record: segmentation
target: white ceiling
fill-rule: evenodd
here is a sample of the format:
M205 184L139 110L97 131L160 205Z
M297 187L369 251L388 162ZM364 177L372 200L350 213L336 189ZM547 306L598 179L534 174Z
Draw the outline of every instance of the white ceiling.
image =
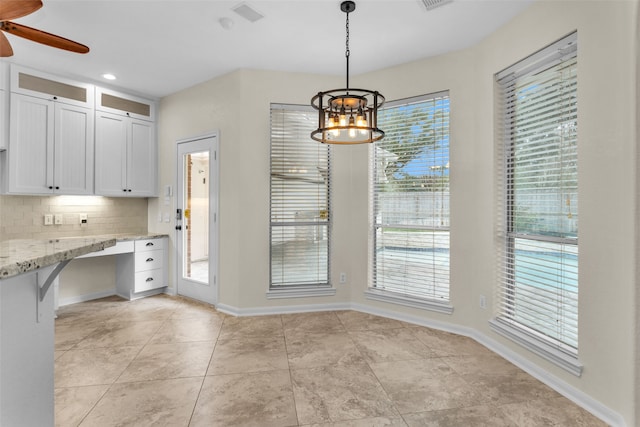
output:
M100 81L102 73L111 72L119 78L112 85L146 95L161 97L240 68L250 68L338 75L345 74L345 15L340 9L341 0L246 0L247 4L264 15L262 19L253 24L231 10L245 0L42 0L45 6L34 13L14 21L86 44L92 49L87 55L79 55L41 45L7 34L15 52L9 61L62 75ZM475 44L529 6L535 0L455 0L430 11L426 10L421 0L356 0L356 11L350 14L351 76L464 48ZM232 19L235 25L229 30L223 29L218 20L224 17Z

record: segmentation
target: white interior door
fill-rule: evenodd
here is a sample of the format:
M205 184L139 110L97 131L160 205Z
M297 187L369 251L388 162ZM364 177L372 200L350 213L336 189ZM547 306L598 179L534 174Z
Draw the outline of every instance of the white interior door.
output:
M177 145L177 173L178 179L176 195L177 208L176 215L176 226L177 294L212 304L217 304L217 243L218 239L217 219L218 188L217 135L210 135L205 137L181 141Z

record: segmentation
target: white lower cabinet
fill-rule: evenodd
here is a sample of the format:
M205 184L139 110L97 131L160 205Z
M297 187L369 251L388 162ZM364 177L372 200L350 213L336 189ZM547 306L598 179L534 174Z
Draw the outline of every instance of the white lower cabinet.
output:
M116 288L118 295L131 300L149 295L162 289L167 286L167 253L168 239L165 237L160 238L137 240L134 243L134 254L122 254L117 256Z

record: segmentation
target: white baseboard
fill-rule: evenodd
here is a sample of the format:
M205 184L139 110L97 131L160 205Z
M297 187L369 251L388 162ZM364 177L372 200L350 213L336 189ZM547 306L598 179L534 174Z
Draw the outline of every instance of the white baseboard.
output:
M116 295L116 288L111 289L94 293L75 296L72 297L62 298L59 301L59 306L63 306L103 298L110 296Z
M231 315L239 317L250 316L273 315L310 312L350 310L352 305L348 303L333 303L331 304L314 304L287 306L261 307L243 308L239 308L224 304L218 304L214 307L219 311Z

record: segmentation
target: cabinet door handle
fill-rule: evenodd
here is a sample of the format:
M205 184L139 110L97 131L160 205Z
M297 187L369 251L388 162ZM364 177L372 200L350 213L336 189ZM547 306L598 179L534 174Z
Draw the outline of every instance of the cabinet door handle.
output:
M146 282L150 282L154 280L152 277L148 277L146 280Z
M58 190L61 188L58 186L56 186L55 189Z
M133 190L129 189L126 191L130 192Z
M53 189L53 186L50 186L47 188L52 189Z
M123 192L127 192L127 189L123 189Z
M150 262L154 261L154 259L150 257L151 258L148 258L147 257L146 262Z
M154 243L152 242L147 242L145 246L154 246Z

